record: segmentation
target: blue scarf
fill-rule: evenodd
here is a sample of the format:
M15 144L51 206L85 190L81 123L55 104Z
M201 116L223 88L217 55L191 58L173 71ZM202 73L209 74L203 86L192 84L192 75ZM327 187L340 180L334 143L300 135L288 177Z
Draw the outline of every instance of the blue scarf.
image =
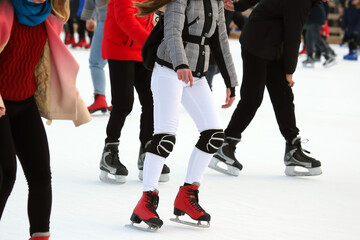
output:
M51 11L51 2L50 0L46 0L46 2L39 4L32 2L32 0L12 0L13 7L19 23L29 26L35 26L45 21L46 18L50 15Z

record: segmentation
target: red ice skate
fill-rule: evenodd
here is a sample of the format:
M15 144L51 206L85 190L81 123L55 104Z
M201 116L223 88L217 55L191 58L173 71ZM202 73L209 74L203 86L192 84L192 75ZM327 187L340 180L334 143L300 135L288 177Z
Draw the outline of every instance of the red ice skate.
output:
M163 222L159 217L156 211L156 210L158 206L159 199L157 190L153 190L155 191L149 191L143 192L143 194L137 205L134 210L130 219L133 223L141 223L141 221L144 221L149 227L149 229L156 230L162 226Z
M174 203L174 213L177 217L170 220L180 223L200 227L206 228L210 226L209 221L210 223L211 216L199 205L198 190L200 183L194 183L191 185L185 185L181 187L178 193ZM185 215L185 213L193 219L199 221L196 223L188 222L179 219L179 216ZM201 224L201 221L206 221L207 225Z
M95 94L95 100L93 104L88 107L88 111L91 113L93 113L97 111L100 111L104 113L106 112L108 108L107 105L105 98L105 96L100 94Z
M66 45L75 44L75 40L73 35L72 35L68 32L67 31L64 42L65 44Z
M85 38L83 38L79 39L79 42L77 43L72 44L73 49L74 48L81 47L85 47L87 44L87 42Z
M50 234L48 233L34 233L30 239L28 240L49 240ZM41 236L44 235L46 236Z

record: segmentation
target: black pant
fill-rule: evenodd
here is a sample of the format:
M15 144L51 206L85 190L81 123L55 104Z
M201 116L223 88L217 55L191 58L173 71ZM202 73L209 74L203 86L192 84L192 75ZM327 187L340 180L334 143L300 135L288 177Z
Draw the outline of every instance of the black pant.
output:
M125 120L128 115L132 110L134 101L134 87L136 89L142 109L142 112L140 122L140 134L139 138L142 145L145 145L147 141L152 140L153 128L153 102L152 93L150 88L151 76L151 72L144 68L142 62L134 61L122 61L109 59L108 62L110 77L112 101L111 101L113 108L111 112L107 127L107 137L105 142L118 142L120 137Z
M322 38L320 33L322 26L317 24L309 24L311 25L307 25L306 36L306 45L307 55L312 55L315 51L315 46L319 51L326 56L330 53L330 50L326 41Z
M6 109L6 115L0 118L0 163L2 184L0 186L0 218L1 218L6 202L12 190L15 181L17 168L16 157L17 156L23 169L28 185L29 190L28 195L28 214L30 225L30 234L37 232L49 232L49 221L51 209L52 197L51 181L50 160L48 144L46 133L33 96L26 100L17 102L9 101L4 101Z
M267 87L279 127L282 134L286 140L291 140L297 136L300 130L296 127L296 122L293 102L294 98L291 87L289 87L287 82L282 59L273 61L264 60L251 54L242 48L243 68L243 78L240 92L241 96L240 100L232 116L225 133L226 136L240 139L242 133L250 123L261 104L265 87Z

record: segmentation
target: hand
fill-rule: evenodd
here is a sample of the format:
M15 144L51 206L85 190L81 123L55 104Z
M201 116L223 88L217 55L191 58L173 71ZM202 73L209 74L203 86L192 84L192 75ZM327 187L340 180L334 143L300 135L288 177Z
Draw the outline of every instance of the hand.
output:
M86 27L88 31L95 31L96 27L96 23L95 20L91 19L90 19L86 21Z
M0 118L5 115L5 108L1 107L0 108Z
M234 5L232 0L224 0L224 8L229 11L235 11Z
M186 83L186 84L190 82L190 87L194 86L193 85L193 78L192 73L190 69L185 68L183 69L178 69L177 71L178 79Z
M286 74L286 79L289 84L288 85L288 86L293 87L295 83L293 80L293 74Z
M231 107L235 99L235 95L234 97L230 97L231 93L230 87L229 89L228 87L226 91L226 95L225 104L221 106L223 107L221 108L227 108Z

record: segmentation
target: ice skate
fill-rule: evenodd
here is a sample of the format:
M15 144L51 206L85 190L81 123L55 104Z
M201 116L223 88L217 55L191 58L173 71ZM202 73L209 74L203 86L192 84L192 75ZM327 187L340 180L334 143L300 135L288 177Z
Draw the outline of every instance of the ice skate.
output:
M130 226L134 227L141 230L150 231L155 231L159 229L163 225L163 221L159 218L159 216L156 211L159 202L158 191L159 190L153 190L155 191L150 191L144 192L141 198L137 204L132 214L130 219L132 223L131 224ZM148 226L148 228L143 228L134 224L138 224L142 222L143 220Z
M344 60L357 61L358 59L358 54L357 49L353 49L355 50L352 50L348 53L350 54L345 55L343 58Z
M50 236L50 233L48 232L35 232L37 233L33 233L31 238L28 240L49 240Z
M78 42L73 44L72 43L72 48L76 48L79 47L81 48L86 46L87 45L87 41L86 38L80 38Z
M285 173L288 176L314 176L322 174L321 166L321 162L304 154L304 151L310 153L301 148L301 141L300 137L296 137L290 143L286 141L286 148L285 153L284 162L286 166ZM304 169L302 171L297 171L296 168Z
M144 163L145 155L150 146L151 142L152 141L148 141L145 145L145 147L140 146L139 154L138 159L138 166L139 172L138 177L142 182L143 178L143 167ZM160 177L159 182L168 182L170 177L169 178L170 168L165 164L164 164Z
M308 55L306 60L305 60L302 62L303 66L303 67L308 68L314 68L315 64L315 62L312 56L313 55Z
M102 113L106 113L108 109L108 107L106 101L105 96L101 94L94 94L94 96L95 100L93 104L88 107L88 110L90 114L94 113L98 111L101 111Z
M327 68L332 66L336 64L336 56L335 56L331 54L327 54L329 55L325 55L325 62L323 64L324 67Z
M174 213L176 216L176 218L172 218L169 220L179 223L183 224L197 227L206 228L210 227L210 222L211 216L207 213L205 211L199 204L198 191L200 184L198 183L194 183L191 185L185 185L181 187L178 193L174 203ZM197 221L196 223L183 220L180 220L179 216L181 216L186 214L193 219ZM206 221L206 224L201 223Z
M70 45L75 44L75 40L73 35L72 35L68 32L67 31L66 36L64 42L65 45Z
M105 182L117 184L125 183L126 181L126 176L128 175L128 171L126 167L120 162L118 154L118 150L119 142L116 142L112 143L106 143L103 152L100 164L100 168L101 172L100 176L100 180Z
M213 169L222 173L223 173L234 176L238 176L243 167L237 160L235 156L236 145L239 141L239 140L231 138L225 138L225 140L221 147L218 150L214 155L209 164L209 168Z

